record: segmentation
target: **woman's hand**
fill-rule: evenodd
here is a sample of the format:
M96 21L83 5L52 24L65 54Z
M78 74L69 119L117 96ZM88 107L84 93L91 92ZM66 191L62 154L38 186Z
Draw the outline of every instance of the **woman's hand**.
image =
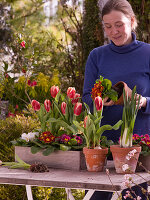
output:
M145 108L147 104L147 100L146 97L143 97L140 95L138 93L136 97L138 98L136 99L136 105L138 105L139 96L140 97L139 109L141 109L142 107ZM141 97L140 96L141 96Z
M107 100L110 98L106 97L105 97L103 101L104 106L110 106L114 105L114 101L111 100L107 102Z

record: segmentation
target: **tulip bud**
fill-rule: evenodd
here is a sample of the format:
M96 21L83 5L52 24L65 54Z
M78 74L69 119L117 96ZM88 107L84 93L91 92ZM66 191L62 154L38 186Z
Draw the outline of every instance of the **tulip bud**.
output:
M34 110L36 111L40 110L40 103L37 101L36 100L32 100L31 104Z
M79 116L81 114L82 108L82 103L77 102L74 107L74 115Z
M53 86L50 88L50 92L52 97L53 97L54 99L59 91L59 87L54 85L55 86Z
M86 128L86 125L88 117L87 115L84 119L84 128Z
M61 110L64 115L65 115L66 111L66 106L68 105L64 102L62 102L61 106Z
M44 102L44 106L47 112L51 111L50 110L51 104L50 100L47 100L47 98Z
M101 110L103 106L103 102L101 97L99 96L95 97L95 100L94 100L97 111L101 111Z
M69 87L67 90L67 94L68 98L73 99L74 99L76 91L74 87Z
M74 105L79 101L80 95L81 94L75 93L75 95L73 99L71 101L72 104Z
M19 44L24 48L25 48L25 41L23 41Z

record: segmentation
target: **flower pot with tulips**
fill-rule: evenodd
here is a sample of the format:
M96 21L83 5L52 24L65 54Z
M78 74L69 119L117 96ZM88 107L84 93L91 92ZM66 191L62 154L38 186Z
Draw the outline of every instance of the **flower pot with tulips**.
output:
M31 104L37 118L40 123L40 128L34 132L27 133L23 133L20 138L12 143L16 146L15 151L18 156L23 160L29 163L34 160L36 162L40 161L46 164L50 167L59 168L78 170L83 169L85 165L81 149L82 150L84 146L84 137L80 134L79 134L77 129L73 123L73 120L78 120L79 122L82 118L82 103L79 102L80 94L76 93L76 89L72 87L68 88L66 95L61 93L58 86L52 86L50 90L51 95L52 99L46 99L43 104L42 104L35 100L32 100ZM44 156L48 156L46 160ZM31 150L30 153L28 146Z
M133 140L133 130L137 114L139 107L140 98L138 99L138 103L136 106L137 97L136 86L135 86L132 91L131 99L125 92L125 89L123 92L124 105L123 110L122 121L123 121L121 129L121 133L120 142L119 140L120 145L112 145L110 148L110 149L112 153L115 166L117 174L118 173L134 173L136 168L138 157L139 159L139 154L141 150L141 147L139 146L133 146L132 142ZM125 166L124 165L129 167L125 169L123 166Z
M30 133L23 133L21 137L13 143L16 144L14 145L31 147L31 152L34 154L42 150L43 155L46 156L54 151L59 149L64 151L67 150L81 150L84 145L84 141L83 136L78 134L75 126L73 123L73 119L77 119L81 113L82 109L82 105L79 101L80 95L76 93L75 88L68 88L67 93L67 97L63 94L60 93L58 86L52 86L50 91L52 98L51 100L47 99L44 102L44 104L40 104L37 100L32 100L31 105L38 117L38 121L40 122L40 129Z
M105 125L101 126L101 122L103 109L103 102L102 98L104 98L108 95L105 94L110 94L108 98L114 99L118 99L116 98L116 94L115 92L111 90L111 82L107 79L108 80L102 78L101 76L99 81L98 79L92 90L92 98L94 98L93 107L93 114L90 113L88 105L85 104L86 110L86 115L84 119L84 127L81 127L79 123L75 120L74 123L78 129L82 132L85 138L86 142L86 147L84 147L83 152L85 154L86 162L87 167L88 171L102 171L106 160L106 156L108 152L108 148L107 148L100 146L100 142L102 135L102 133L106 130L110 130L114 129L115 130L119 129L120 125L123 124L121 120L117 122L114 126L109 125ZM98 95L100 96L95 96Z

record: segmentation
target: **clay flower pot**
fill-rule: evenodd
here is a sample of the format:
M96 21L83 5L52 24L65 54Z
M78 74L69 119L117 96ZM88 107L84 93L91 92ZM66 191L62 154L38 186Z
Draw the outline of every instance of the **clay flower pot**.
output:
M116 173L126 174L126 173L130 174L128 173L134 173L137 165L137 160L138 162L139 155L141 151L141 146L125 147L126 148L121 147L118 145L112 145L111 147L110 145L110 150L112 153L114 163L116 171ZM130 160L126 159L126 157L130 151L134 150L135 148L136 150L136 152L133 157L130 158ZM130 170L124 171L123 172L122 166L126 164L128 165Z
M108 148L96 149L91 149L84 147L83 150L83 154L84 152L86 162L87 170L91 172L94 172L103 171L104 166L106 161L106 156L108 152Z
M139 160L138 160L141 164L142 162L142 164L146 169L147 170L149 170L150 172L150 155L145 156L141 154L140 153ZM136 171L144 171L146 170L141 166L137 165Z
M121 81L120 81L113 86L112 87L113 89L117 91L118 95L118 99L115 103L115 105L123 105L124 104L123 97L123 89L125 89L125 93L127 96L127 93L130 98L132 94L132 91L125 82Z

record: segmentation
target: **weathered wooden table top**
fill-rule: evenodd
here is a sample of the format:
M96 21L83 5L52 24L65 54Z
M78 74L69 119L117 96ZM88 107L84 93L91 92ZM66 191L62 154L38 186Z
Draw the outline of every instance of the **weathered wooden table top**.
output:
M34 173L27 170L17 169L9 169L5 167L0 167L0 183L3 184L23 185L42 186L63 187L61 188L91 189L109 191L115 191L114 186L117 191L122 191L121 185L124 180L124 175L122 174L116 174L115 170L113 166L113 161L108 161L107 165L107 169L108 167L110 171L110 177L113 183L114 187L112 185L104 169L104 172L89 172L85 170L83 171L75 171L58 169L54 169L50 168L49 172L41 173ZM136 173L131 175L135 183L138 184L142 183L146 181L150 181L150 174L149 174L145 172L141 172L137 174L143 177L139 177Z

